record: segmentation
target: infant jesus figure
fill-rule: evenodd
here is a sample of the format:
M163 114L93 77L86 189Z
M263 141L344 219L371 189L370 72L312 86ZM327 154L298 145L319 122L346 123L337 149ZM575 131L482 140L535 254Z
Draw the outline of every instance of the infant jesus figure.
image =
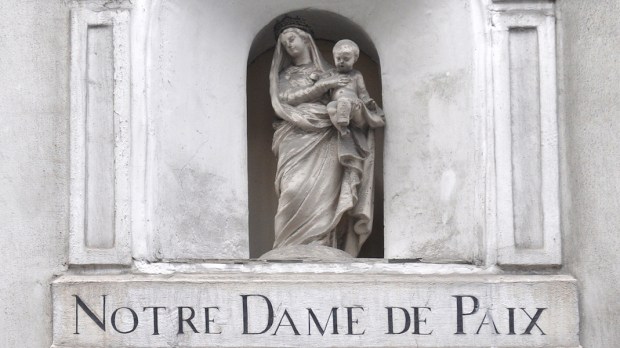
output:
M381 117L383 113L374 100L370 97L365 85L362 74L357 70L353 69L353 66L359 57L359 48L357 44L350 40L340 40L335 45L333 49L334 59L337 71L341 77L347 77L343 80L347 83L335 88L330 91L331 102L327 106L327 111L333 124L343 136L349 133L348 127L350 123L359 128L363 128L367 123L369 112Z

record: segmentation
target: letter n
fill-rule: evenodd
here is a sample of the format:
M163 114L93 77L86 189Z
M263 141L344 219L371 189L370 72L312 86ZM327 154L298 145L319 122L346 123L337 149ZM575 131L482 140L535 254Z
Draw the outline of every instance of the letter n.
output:
M101 330L106 331L105 325L106 313L106 295L102 295L103 309L103 319L99 319L95 313L86 305L78 295L73 295L76 299L76 303L75 310L76 308L75 319L75 330L74 334L79 334L78 327L79 322L78 311L78 307L82 309Z

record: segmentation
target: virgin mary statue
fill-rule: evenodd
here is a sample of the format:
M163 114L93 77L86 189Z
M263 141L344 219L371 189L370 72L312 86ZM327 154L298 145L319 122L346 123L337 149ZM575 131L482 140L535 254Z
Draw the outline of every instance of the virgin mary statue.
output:
M318 50L312 35L312 30L300 17L286 17L278 21L274 29L277 42L270 72L270 93L272 105L278 119L274 125L275 131L272 148L277 160L275 187L278 198L278 206L275 218L275 235L274 250L263 256L277 258L279 252L295 250L288 253L289 257L302 258L309 255L329 254L337 249L343 250L351 256L356 258L361 247L371 232L373 217L374 135L372 129L385 125L380 108L366 115L364 124L350 125L348 134L342 135L331 122L326 107L331 89L343 86L350 82L349 77L331 73L333 68L324 59Z

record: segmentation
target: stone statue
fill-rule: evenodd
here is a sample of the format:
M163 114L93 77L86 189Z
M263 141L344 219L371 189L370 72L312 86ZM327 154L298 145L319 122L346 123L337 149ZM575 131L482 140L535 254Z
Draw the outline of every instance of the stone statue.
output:
M370 97L365 85L362 74L353 68L353 64L359 59L359 48L356 43L350 40L340 40L335 45L333 49L334 61L336 65L336 71L344 76L349 77L350 82L344 86L335 88L330 91L331 101L327 106L327 110L334 125L343 136L349 132L347 127L352 119L354 127L363 128L367 119L372 119L373 113L383 116L382 112L378 107L375 101Z
M309 255L326 255L343 250L354 258L371 232L373 216L374 137L373 128L384 126L383 113L369 96L360 73L352 68L359 54L358 46L348 39L334 48L337 70L328 64L317 49L311 29L302 18L285 16L274 28L277 42L270 72L270 96L277 118L272 149L278 160L275 182L278 204L275 220L275 236L274 249L262 258L294 257L303 258Z

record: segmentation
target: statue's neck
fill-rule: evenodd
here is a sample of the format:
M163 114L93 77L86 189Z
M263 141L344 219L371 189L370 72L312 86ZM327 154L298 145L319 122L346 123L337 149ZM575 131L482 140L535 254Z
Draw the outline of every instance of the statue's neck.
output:
M293 58L293 64L296 66L298 66L312 63L311 56L310 58L310 53L308 49L306 49L303 53L298 56Z

